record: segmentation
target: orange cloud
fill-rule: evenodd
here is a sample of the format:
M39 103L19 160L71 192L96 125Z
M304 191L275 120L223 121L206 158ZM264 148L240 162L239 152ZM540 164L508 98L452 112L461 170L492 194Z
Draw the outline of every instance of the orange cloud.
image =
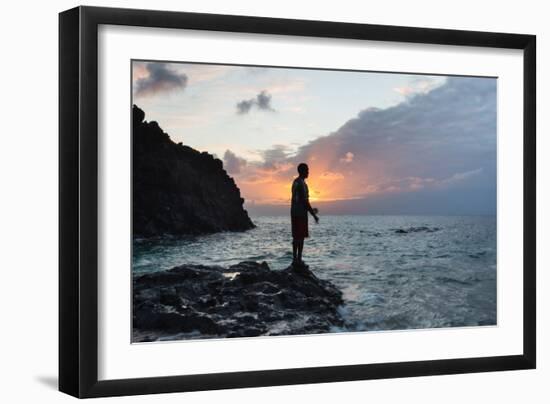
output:
M333 172L327 172L329 171L322 173L320 177L321 180L336 181L338 181L344 179L344 177L341 173Z
M290 185L296 176L296 165L301 162L307 162L310 168L310 176L307 181L312 201L324 202L370 198L375 199L385 194L391 195L458 188L473 189L471 196L479 194L479 190L471 188L475 182L490 180L494 168L495 132L494 124L495 82L484 79L448 79L444 85L424 94L432 83L415 81L417 96L408 101L384 110L370 108L360 112L356 118L351 119L336 131L316 139L295 149L287 145L278 145L259 154L263 161L249 164L235 179L245 199L260 204L290 204ZM487 111L480 114L478 104L486 106ZM479 133L485 134L480 140Z

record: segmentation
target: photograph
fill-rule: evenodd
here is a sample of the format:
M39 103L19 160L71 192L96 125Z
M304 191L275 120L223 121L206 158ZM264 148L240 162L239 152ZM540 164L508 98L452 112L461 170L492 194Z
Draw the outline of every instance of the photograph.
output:
M46 248L58 258L57 289L39 281L40 292L57 291L56 332L45 333L56 339L58 350L38 349L56 355L58 390L77 398L115 397L172 393L242 394L265 387L309 398L332 385L359 390L368 385L369 397L414 401L415 394L425 401L426 384L441 383L434 397L447 396L460 376L469 380L467 391L485 392L484 401L541 390L538 300L542 297L537 280L537 204L537 143L537 63L538 24L527 24L529 12L504 11L494 20L494 6L480 11L476 23L467 7L426 19L427 13L395 14L395 6L383 19L341 6L323 14L320 7L295 8L290 11L257 16L254 8L227 10L120 8L81 5L59 11L57 37L57 80L41 80L41 84L56 84L58 113L51 113L55 103L40 103L57 130L57 164L58 248ZM47 186L31 169L27 188L35 194ZM525 389L501 389L524 378ZM36 145L18 149L50 156Z
M497 327L497 77L490 77L310 68L306 66L261 66L136 59L131 61L131 135L131 145L132 288L131 343L189 340L414 330L459 327Z

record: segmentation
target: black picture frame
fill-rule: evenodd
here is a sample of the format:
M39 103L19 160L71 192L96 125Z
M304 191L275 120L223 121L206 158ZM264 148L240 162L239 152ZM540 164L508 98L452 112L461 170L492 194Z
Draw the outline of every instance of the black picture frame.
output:
M536 117L536 37L532 35L404 27L335 22L161 11L88 7L77 7L59 14L59 296L59 390L79 398L283 385L495 371L535 368L536 364ZM98 86L98 28L100 24L317 37L498 48L523 49L524 72L523 81L523 140L524 144L523 177L524 224L523 243L523 353L519 355L306 368L142 378L98 381Z

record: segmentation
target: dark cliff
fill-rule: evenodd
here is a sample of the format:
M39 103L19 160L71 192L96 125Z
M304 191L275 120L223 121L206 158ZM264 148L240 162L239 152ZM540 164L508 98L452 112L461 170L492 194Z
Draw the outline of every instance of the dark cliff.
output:
M200 152L185 145L174 143L155 121L146 122L144 113L139 107L133 106L133 235L146 237L162 235L203 234L224 231L243 231L255 227L243 207L244 199L240 197L240 192L234 181L224 170L222 161L205 152Z

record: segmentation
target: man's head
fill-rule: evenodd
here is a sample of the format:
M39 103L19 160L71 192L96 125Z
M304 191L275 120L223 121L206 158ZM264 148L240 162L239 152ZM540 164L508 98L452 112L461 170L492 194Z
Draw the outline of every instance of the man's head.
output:
M304 163L300 163L297 168L297 170L299 174L300 177L304 178L308 178L309 173L309 169L308 165Z

